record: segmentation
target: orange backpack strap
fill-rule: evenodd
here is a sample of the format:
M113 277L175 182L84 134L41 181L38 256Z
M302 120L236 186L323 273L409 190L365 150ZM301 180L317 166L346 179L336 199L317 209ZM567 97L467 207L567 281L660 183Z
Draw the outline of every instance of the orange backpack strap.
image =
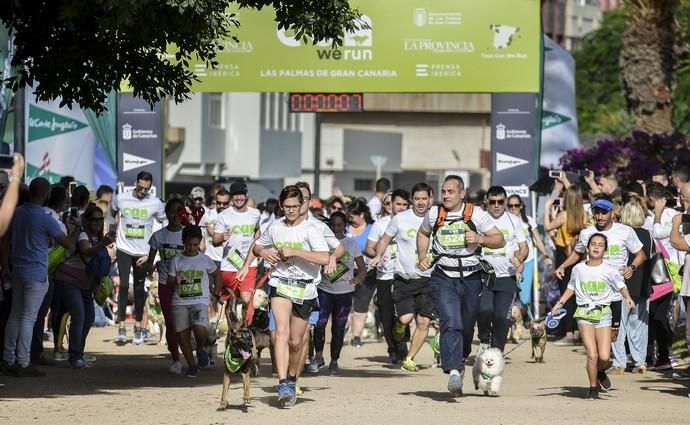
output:
M463 221L467 224L470 222L472 217L474 206L472 203L466 203L465 206L463 213Z
M438 227L442 226L447 216L447 211L443 205L439 205L438 208L438 214L435 225Z

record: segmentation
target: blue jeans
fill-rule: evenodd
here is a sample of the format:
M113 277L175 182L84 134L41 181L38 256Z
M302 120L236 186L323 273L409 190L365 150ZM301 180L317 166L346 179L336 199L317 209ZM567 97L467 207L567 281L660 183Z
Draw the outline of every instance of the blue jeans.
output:
M482 292L479 304L478 321L478 335L481 343L489 344L493 348L499 348L502 352L505 346L510 325L510 309L515 297L517 288L515 279L512 277L498 277L495 281L492 289L486 289Z
M12 298L11 311L6 325L3 358L10 366L16 363L21 367L27 367L30 362L30 351L34 325L40 308L48 289L48 282L35 281L14 277L12 281Z
M83 290L75 283L55 281L55 296L59 297L63 312L70 314L69 341L69 362L73 363L83 358L85 343L88 333L95 319L95 313L92 292L89 290Z
M635 365L642 365L646 364L648 339L649 306L649 302L645 301L638 304L634 310L629 308L625 302L622 303L622 307L621 322L617 339L612 345L613 362L613 366L621 368L625 368L627 363L627 358L625 346L626 337L633 361Z
M440 338L441 360L443 371L448 374L452 369L463 370L464 366L464 360L471 352L471 347L479 302L479 296L482 290L482 281L477 277L472 276L463 280L449 277L444 273L438 270L433 270L431 277L432 298L435 304L440 324Z

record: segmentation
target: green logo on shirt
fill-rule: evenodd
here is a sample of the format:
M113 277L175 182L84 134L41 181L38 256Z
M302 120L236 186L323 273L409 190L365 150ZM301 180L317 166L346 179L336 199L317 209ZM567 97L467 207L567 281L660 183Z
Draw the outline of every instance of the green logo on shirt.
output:
M255 232L255 224L245 224L241 225L235 225L231 227L231 233L235 235L252 236Z
M412 228L410 230L409 228L406 232L407 237L411 239L416 237L417 231L419 229Z
M608 246L607 252L605 257L608 259L616 258L620 253L621 249L622 248L618 245L613 244Z
M149 214L147 208L124 208L123 211L123 215L127 218L135 218L144 219L148 218Z
M287 247L296 249L300 250L304 250L304 246L302 242L282 241L276 241L274 245L278 248L283 247Z
M591 293L598 294L602 292L606 289L606 282L602 281L581 281L580 284L580 288L584 291Z

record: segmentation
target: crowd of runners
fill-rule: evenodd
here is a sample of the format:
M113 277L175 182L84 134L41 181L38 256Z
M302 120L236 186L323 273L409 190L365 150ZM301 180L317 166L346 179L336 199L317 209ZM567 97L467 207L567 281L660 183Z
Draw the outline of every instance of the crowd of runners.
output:
M73 369L95 367L97 359L86 351L89 330L97 321L116 325L114 343L142 345L154 328L164 334L170 356L168 372L192 378L213 364L215 354L207 342L219 329L224 303L233 298L248 307L258 286L269 294L271 351L280 407L293 406L301 390L297 380L304 371L312 375L328 365L328 373L337 376L341 371L340 356L348 335L353 350L365 343L366 326L375 316L373 333L385 341L389 363L398 364L406 374L419 370L415 358L437 328L441 370L447 375L447 390L454 396L462 395L466 363L491 347L505 352L516 306L526 325L548 312L563 317L551 336L560 345L585 345L590 400L612 387L610 375L671 369L674 332L690 302L690 274L682 270L690 245L690 187L687 170L651 177L649 182L620 182L613 176L594 176L591 172L580 182L567 173L557 173L541 220L527 215L529 201L496 186L469 194L461 177L448 174L437 191L424 181L409 188L392 188L388 178L378 180L372 198L333 197L325 201L315 198L306 182L285 186L277 197L256 205L244 181L194 188L189 195L171 195L166 203L152 194L153 177L142 171L131 189L118 192L103 185L93 198L87 189L66 179L56 186L39 177L24 185L19 184L24 164L18 156L0 208L0 232L4 232L0 254L3 289L0 293L0 337L2 341L2 375L45 377L44 367L66 360ZM690 369L677 369L674 379L690 380ZM44 353L44 338L50 334L54 349ZM326 330L330 321L330 346L326 352ZM479 339L479 348L473 352L473 339ZM536 269L547 271L535 279Z

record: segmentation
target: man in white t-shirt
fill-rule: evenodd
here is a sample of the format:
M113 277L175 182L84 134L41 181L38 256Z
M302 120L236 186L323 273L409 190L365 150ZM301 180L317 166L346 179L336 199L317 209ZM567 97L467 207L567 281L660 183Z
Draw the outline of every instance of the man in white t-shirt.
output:
M433 261L421 256L419 262L421 270L428 270L435 264L431 279L432 294L440 322L441 363L444 373L450 374L447 388L452 395L461 395L464 375L464 360L470 353L480 294L482 290L483 269L479 261L479 257L482 247L493 248L502 248L505 243L502 236L487 213L479 208L463 202L466 192L463 179L456 175L449 175L444 180L441 191L443 207L432 208L423 220L416 242L418 252L424 252L432 242ZM439 214L446 214L445 218L439 219Z
M217 191L215 197L215 208L209 209L207 214L202 217L201 228L207 241L206 246L205 254L214 261L219 270L223 256L223 246L213 246L213 238L215 234L215 223L217 222L219 215L230 206L230 193L223 188Z
M490 347L504 350L510 324L510 309L515 298L518 287L516 276L520 273L523 264L529 253L521 218L506 211L507 194L504 188L500 186L492 186L487 192L488 212L496 227L501 233L505 242L504 246L498 249L484 248L482 258L491 264L495 272L495 282L481 293L478 315L478 334L480 341L479 352Z
M367 205L369 208L371 216L374 220L378 220L382 207L382 201L385 194L389 191L391 187L391 183L389 179L385 178L381 178L376 181L375 193L373 197L368 201Z
M384 336L388 347L389 363L394 364L402 360L406 355L406 345L398 343L393 339L393 330L395 322L395 312L392 293L395 269L395 261L397 249L397 243L394 238L389 244L383 259L383 263L377 267L376 301ZM376 256L376 245L383 236L393 217L398 214L408 209L409 201L409 193L401 188L393 191L391 195L392 209L392 215L380 218L374 223L368 237L365 253L368 257L372 258Z
M248 206L247 185L240 181L234 181L230 187L231 206L220 213L214 227L213 246L223 246L223 255L220 268L224 286L232 289L236 294L238 293L245 306L249 303L256 284L257 264L256 257L250 249L253 243L260 235L259 224L260 214L259 210Z
M117 321L119 325L115 343L122 344L127 342L125 322L128 297L130 272L133 272L135 325L133 342L136 346L143 344L141 324L146 297L145 280L147 271L145 266L148 259L149 247L148 243L153 231L153 226L155 219L162 223L165 219L164 205L160 200L149 193L152 186L153 177L149 172L143 171L137 175L135 187L131 192L120 193L113 199L112 210L117 213L117 218L119 222L117 232L117 263L119 272L120 284L118 296L118 306Z
M413 358L418 353L426 339L430 322L436 317L436 311L431 294L430 280L431 270L420 270L417 250L417 233L429 208L432 189L425 183L417 183L411 190L413 208L402 212L392 218L384 234L376 245L376 255L369 264L374 267L381 265L388 246L394 238L397 244L397 251L395 259L395 270L392 296L398 321L394 324L394 342L399 343L404 335L406 327L414 320L416 324L415 330L410 340L410 346L408 354L402 361L402 369L410 371L419 370ZM428 254L426 249L419 257L423 257Z

